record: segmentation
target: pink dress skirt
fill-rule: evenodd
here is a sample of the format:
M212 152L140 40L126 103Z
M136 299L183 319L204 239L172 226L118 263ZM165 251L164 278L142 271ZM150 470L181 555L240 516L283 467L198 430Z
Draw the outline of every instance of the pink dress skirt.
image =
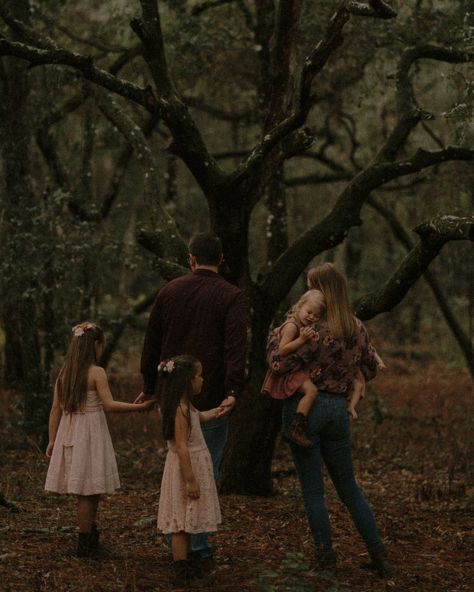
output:
M111 493L120 487L120 483L115 455L104 411L99 397L96 391L88 391L86 406L83 412L67 413L63 412L58 429L45 483L45 490L62 494L66 493L86 496L100 494Z
M201 430L198 411L191 406L191 431L187 442L193 472L200 488L200 497L192 500L186 493L186 488L181 469L178 455L173 441L168 441L168 451L165 463L161 485L157 525L159 530L166 534L179 532L194 533L213 532L221 522L221 515L218 497L214 477L211 457Z
M300 390L303 383L308 380L310 375L307 370L300 368L294 371L283 374L277 374L271 370L272 361L272 357L276 356L279 346L282 330L287 324L294 324L299 330L299 325L291 318L270 333L267 345L267 360L270 367L267 372L261 390L262 394L271 396L276 399L285 399L290 397Z
M301 388L304 382L309 379L309 371L300 370L282 375L275 374L272 370L268 370L261 390L262 394L271 396L272 398L279 399L285 399L291 397L297 392L301 391Z

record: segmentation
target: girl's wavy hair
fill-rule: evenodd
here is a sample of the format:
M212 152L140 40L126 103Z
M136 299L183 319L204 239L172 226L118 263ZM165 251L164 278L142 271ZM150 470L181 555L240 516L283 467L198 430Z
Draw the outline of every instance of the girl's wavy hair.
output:
M356 323L350 305L346 279L336 268L332 263L328 262L308 270L307 277L309 287L320 290L324 295L327 307L327 321L329 329L333 336L338 339L342 339L347 342L353 334L356 328Z
M299 299L291 308L287 314L287 318L294 317L295 315L302 306L307 303L310 302L314 303L321 307L323 314L326 310L326 302L323 293L319 290L314 289L310 289L303 294Z
M162 420L162 432L165 440L170 440L174 439L175 433L175 417L182 398L186 399L187 411L186 417L188 422L189 430L191 430L190 405L190 401L193 395L193 388L192 381L198 372L199 360L190 355L180 355L161 362L158 368L159 376L161 380L160 399L160 405Z
M84 409L87 397L87 387L88 371L91 365L98 364L96 357L96 343L104 344L104 332L97 324L87 321L77 325L72 329L73 335L62 367L57 378L56 385L59 403L63 410L71 413Z

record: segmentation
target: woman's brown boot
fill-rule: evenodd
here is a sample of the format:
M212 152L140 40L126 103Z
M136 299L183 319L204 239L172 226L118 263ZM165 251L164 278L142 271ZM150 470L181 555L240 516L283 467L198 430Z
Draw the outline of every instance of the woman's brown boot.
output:
M371 559L371 562L368 567L375 570L381 578L389 578L395 576L397 572L396 568L390 563L387 552L382 544L381 544L369 550L369 554Z

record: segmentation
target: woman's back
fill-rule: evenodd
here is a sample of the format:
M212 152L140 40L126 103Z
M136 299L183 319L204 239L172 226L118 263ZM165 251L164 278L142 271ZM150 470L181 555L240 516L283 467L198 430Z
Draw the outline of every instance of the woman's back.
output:
M376 375L377 369L374 349L370 343L366 329L360 320L354 317L355 321L355 329L352 335L348 340L338 339L333 336L326 321L320 321L314 325L315 336L304 344L298 351L298 357L302 359L304 367L308 369L311 378L318 388L318 390L342 394L350 391L359 369L368 381ZM282 373L289 370L285 364L286 359L282 359L279 363L278 373ZM294 363L290 358L289 363Z

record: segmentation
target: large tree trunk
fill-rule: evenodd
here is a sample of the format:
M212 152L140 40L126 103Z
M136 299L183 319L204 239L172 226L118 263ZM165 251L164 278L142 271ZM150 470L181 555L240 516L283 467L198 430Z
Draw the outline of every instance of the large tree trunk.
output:
M253 294L252 303L252 339L249 356L250 361L248 382L245 391L232 416L230 436L221 472L221 491L243 494L268 495L272 493L271 463L273 456L276 438L279 432L281 423L281 402L262 395L260 391L266 371L265 348L271 318L266 311L266 300L259 291ZM245 474L245 480L241 479Z

